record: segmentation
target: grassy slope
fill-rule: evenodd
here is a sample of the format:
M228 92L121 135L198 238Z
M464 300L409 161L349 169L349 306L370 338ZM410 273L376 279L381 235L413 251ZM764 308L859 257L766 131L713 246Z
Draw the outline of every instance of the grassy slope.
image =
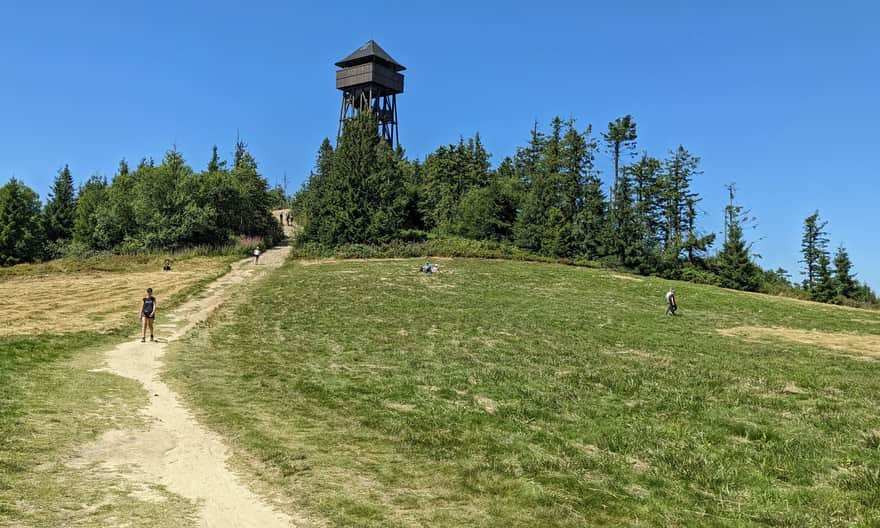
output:
M678 284L681 317L663 317L663 294L669 282L656 279L633 280L600 271L539 264L468 260L443 261L444 274L429 277L414 273L417 260L288 265L256 288L247 302L223 311L214 322L175 347L168 374L213 427L225 432L241 453L236 461L262 485L294 499L290 508L315 512L334 526L753 526L826 526L880 523L880 464L877 363L852 359L820 348L779 341L749 342L719 335L716 329L747 325L880 334L880 314L736 293L692 284ZM789 382L803 390L798 395L782 392Z
M140 500L126 483L92 478L66 467L65 459L75 447L96 437L103 431L120 426L119 417L136 417L138 408L146 404L146 395L137 383L110 374L91 371L103 365L102 351L130 335L134 328L106 333L85 329L80 332L31 336L0 337L0 526L66 526L70 525L109 526L128 522L133 526L157 526L157 520L181 527L193 510L193 506L155 489L152 495L165 495L167 502ZM70 262L7 268L0 276L2 280L16 281L18 277L61 273L72 270L82 275L92 271L123 272L161 263L157 258L143 262L126 256L80 263ZM229 257L212 259L214 266L207 268L203 279L163 303L163 310L171 309L220 273ZM71 279L67 291L76 293L77 281ZM46 307L35 305L35 311Z

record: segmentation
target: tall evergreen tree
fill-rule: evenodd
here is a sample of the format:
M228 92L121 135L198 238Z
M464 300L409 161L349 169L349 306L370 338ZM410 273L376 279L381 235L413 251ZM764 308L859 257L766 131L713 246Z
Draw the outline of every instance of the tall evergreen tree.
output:
M45 207L43 217L43 228L47 241L56 242L70 240L72 237L75 214L75 200L73 179L69 168L66 164L58 173L55 179L51 190L49 199Z
M42 246L45 240L40 220L40 203L38 195L23 183L13 177L9 182L0 188L0 266L8 266L20 263L33 261L41 258Z
M643 265L645 256L644 247L645 240L642 219L638 216L629 174L624 170L618 179L617 185L614 190L611 207L611 224L610 245L619 261L624 266L631 269L638 269Z
M819 274L820 260L823 254L828 259L828 254L827 247L828 243L827 232L824 230L828 222L821 219L818 211L816 211L805 219L801 244L801 252L803 257L800 262L804 264L804 268L802 273L805 277L803 288L811 292L816 286Z
M108 216L108 210L110 206L108 198L108 187L106 179L100 176L93 176L79 187L73 235L74 241L87 248L103 250L111 249L116 237L105 231L106 224L105 220ZM131 200L131 195L128 195L127 199Z
M226 169L226 161L220 159L216 143L212 148L212 155L207 167L207 171L210 173L215 173Z
M852 271L852 263L843 243L838 248L834 256L833 263L838 295L852 300L856 294L858 286Z
M365 112L356 119L346 122L336 150L330 151L328 142L323 145L319 154L315 174L310 182L307 201L309 213L304 239L331 245L351 243L383 243L391 240L402 230L408 198L404 186L404 164L401 150L396 151L378 137L376 116Z
M747 212L739 205L735 203L735 188L732 184L728 187L730 202L725 210L725 239L723 247L719 253L715 262L717 273L723 287L749 291L757 291L760 286L760 268L752 262L749 246L744 239L743 232L743 224L749 221Z
M699 169L700 158L692 155L683 146L679 146L664 163L664 174L658 180L658 189L656 195L658 206L662 211L663 220L659 230L663 252L667 263L677 264L683 251L689 262L693 262L707 251L714 240L714 234L700 235L697 230L696 220L697 216L697 205L701 199L691 188L693 177L702 173Z
M834 300L837 289L836 281L831 269L828 253L824 252L819 255L817 263L816 276L815 284L811 292L811 298L816 301L829 303Z
M620 174L622 156L630 156L635 151L637 135L636 124L631 115L627 115L608 123L608 129L602 135L613 161L614 177L612 188L612 196L617 187Z
M592 166L590 143L580 134L576 132L572 121L564 122L558 117L551 122L550 133L545 136L533 131L533 141L540 137L540 151L535 159L529 149L521 151L530 155L528 162L521 165L524 169L531 167L534 172L522 179L527 183L527 189L515 228L515 234L518 245L543 254L557 256L573 256L579 252L576 225L582 203L581 189Z

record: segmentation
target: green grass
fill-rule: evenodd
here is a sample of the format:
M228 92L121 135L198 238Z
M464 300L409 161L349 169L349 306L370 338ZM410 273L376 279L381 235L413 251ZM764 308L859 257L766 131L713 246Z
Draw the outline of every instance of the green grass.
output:
M286 265L187 339L173 347L167 375L212 427L226 434L235 447L236 463L261 489L292 498L288 508L313 513L333 526L560 526L875 526L880 524L880 424L876 403L880 388L876 361L859 361L838 352L778 340L748 341L719 335L718 329L747 325L879 334L880 314L739 293L679 282L680 317L664 317L663 295L670 281L627 278L604 271L545 264L474 260L441 260L442 275L417 275L418 260ZM802 393L782 392L792 382Z
M184 526L193 513L194 506L161 490L152 490L155 495L165 497L166 502L140 500L132 486L118 479L106 479L67 467L66 462L79 446L95 438L103 431L136 423L137 409L147 403L146 395L139 383L109 374L89 371L101 365L101 351L122 339L122 334L101 334L82 332L60 336L44 336L17 338L0 338L0 485L0 526L56 527L67 526Z
M147 394L138 382L95 370L103 366L103 352L117 343L129 338L135 327L104 332L85 330L71 333L0 337L0 527L122 526L179 527L189 523L195 510L194 505L161 489L137 489L125 481L71 468L67 463L79 447L111 429L136 425L140 419L137 411L147 403ZM78 278L88 271L135 271L163 260L158 257L104 257L88 260L65 260L35 265L17 266L0 270L0 279L13 281L23 277L76 271ZM218 274L222 274L231 258L219 257L202 262L214 264L203 278L177 294L164 299L163 310L170 310L201 289ZM70 288L75 291L77 279L71 278ZM34 311L47 309L35 302Z

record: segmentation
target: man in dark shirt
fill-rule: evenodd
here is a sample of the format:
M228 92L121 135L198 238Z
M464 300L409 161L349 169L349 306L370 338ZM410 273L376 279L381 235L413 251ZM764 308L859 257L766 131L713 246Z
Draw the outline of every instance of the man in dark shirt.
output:
M154 324L153 326L157 305L157 300L152 294L152 288L146 288L147 297L143 298L140 314L142 325L142 342L146 342L146 333L147 327L149 327L150 333L150 341L154 340L153 332Z

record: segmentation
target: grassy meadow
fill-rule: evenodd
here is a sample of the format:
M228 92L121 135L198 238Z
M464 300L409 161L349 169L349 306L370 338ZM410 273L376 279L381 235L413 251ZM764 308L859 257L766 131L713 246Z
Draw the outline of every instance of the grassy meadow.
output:
M523 527L642 526L880 526L880 375L880 314L678 283L679 317L664 317L663 295L671 282L561 265L460 259L440 260L441 274L428 276L416 273L419 260L293 262L283 267L172 348L165 377L189 400L203 421L230 439L236 467L285 510L313 513L319 526L446 526Z
M228 268L230 257L178 259L171 273L161 273L162 256L143 257L107 257L85 260L70 259L43 264L17 266L0 270L0 395L0 526L30 527L55 526L160 526L157 519L169 523L161 526L184 526L194 507L171 495L164 503L143 499L144 490L136 490L124 482L89 477L66 466L66 459L76 447L98 436L102 432L137 420L138 409L147 403L147 396L136 382L99 371L105 349L139 332L136 308L146 286L153 286L162 310L168 310ZM146 491L162 495L162 489Z

